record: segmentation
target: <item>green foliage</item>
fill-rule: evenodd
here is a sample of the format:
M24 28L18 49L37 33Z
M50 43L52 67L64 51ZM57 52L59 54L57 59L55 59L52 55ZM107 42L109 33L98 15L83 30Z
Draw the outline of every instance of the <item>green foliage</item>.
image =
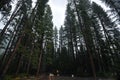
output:
M29 76L29 75L25 73L18 74L18 77L21 78L28 76Z
M11 75L6 75L5 78L5 80L13 80L13 76Z
M92 77L94 72L94 78L96 74L99 77L107 77L114 76L116 75L114 74L119 72L120 65L119 54L120 45L119 40L120 42L120 36L119 31L116 26L111 20L105 11L100 6L95 3L91 4L89 0L69 0L66 11L66 15L65 19L64 26L61 26L60 30L57 30L56 26L53 30L53 24L52 20L53 18L52 14L51 7L47 4L48 0L37 0L36 4L34 8L32 8L32 0L19 0L19 1L16 5L15 11L13 13L11 21L5 26L7 27L1 39L3 44L7 44L7 49L5 46L5 56L2 64L3 70L2 73L5 69L10 68L3 74L12 74L10 75L6 75L6 80L12 80L14 76L10 76L13 74L14 75L15 74L19 76L15 79L26 77L25 76L31 75L35 75L37 71L39 73L37 74L43 73L54 72L59 69L59 74L65 75L69 75L73 74L77 76L84 77ZM0 57L1 63L2 61L3 53ZM1 47L0 47L1 50L3 48Z
M105 72L107 73L103 72L99 72L98 74L97 72L97 76L105 78L111 78L116 77L110 72Z

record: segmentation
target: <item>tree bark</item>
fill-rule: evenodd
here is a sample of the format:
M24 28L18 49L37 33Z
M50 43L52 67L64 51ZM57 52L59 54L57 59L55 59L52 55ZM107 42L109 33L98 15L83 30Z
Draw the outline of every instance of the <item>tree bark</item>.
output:
M19 5L17 5L15 9L10 18L4 27L0 34L0 38L2 38L7 28L11 22L15 17L19 11Z
M19 61L16 72L15 74L17 75L19 72L21 64L23 57L23 55L21 53Z
M96 75L95 67L93 59L91 52L91 51L88 45L90 45L86 43L90 41L87 41L87 39L85 35L85 33L83 29L84 25L83 27L82 22L79 12L78 8L77 10L77 5L75 1L76 0L73 0L73 2L75 6L75 8L78 18L79 26L80 24L81 28L80 26L81 32L83 35L86 45L89 56L91 64L93 74L94 78L94 80L97 80Z
M22 35L21 35L18 41L14 50L11 54L10 58L9 58L7 63L4 69L3 70L2 74L0 76L3 77L4 77L8 69L11 62L15 56L16 51L21 41L22 37Z
M43 43L44 31L41 36L40 45L40 53L39 58L37 71L36 75L38 78L39 75L41 63L43 51L42 53Z
M33 54L34 44L33 44L30 55L27 67L27 75L29 72L31 60Z
M10 47L10 45L13 45L11 43L13 42L15 38L17 33L18 33L19 29L17 29L17 28L21 21L15 26L15 30L12 32L11 36L12 35L9 41L4 53L3 54L2 58L0 60L1 67L2 67L3 62L4 63L6 56L7 53ZM0 67L0 69L1 72L1 68ZM19 19L20 19L20 18L19 17Z

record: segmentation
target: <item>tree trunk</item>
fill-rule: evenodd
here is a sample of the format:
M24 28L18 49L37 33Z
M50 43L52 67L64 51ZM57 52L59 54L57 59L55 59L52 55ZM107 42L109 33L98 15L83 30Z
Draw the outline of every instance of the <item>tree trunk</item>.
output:
M39 75L41 63L42 57L43 52L42 51L43 43L44 31L41 36L40 45L40 53L39 58L37 71L36 75L38 78Z
M111 0L110 1L113 6L119 17L119 22L120 20L120 12L118 8L117 10L117 7L113 1Z
M7 53L10 47L10 45L13 45L11 43L13 42L15 38L17 33L18 33L19 29L17 29L17 28L20 23L20 22L15 26L15 30L12 32L11 36L12 35L6 48L4 53L3 54L2 58L0 60L1 67L0 66L0 71L1 73L1 69L3 63L4 63L6 56ZM20 19L20 18L19 17L19 19Z
M17 75L19 72L21 64L23 57L23 55L21 53L19 61L16 72L15 74Z
M86 45L89 56L91 64L93 74L94 78L94 80L98 80L96 78L96 74L95 67L93 59L91 52L91 51L88 45L90 45L86 43L90 41L87 41L87 39L84 32L82 23L80 22L82 22L81 19L79 12L78 8L77 10L77 5L75 1L76 0L73 0L73 2L75 6L76 11L78 18L79 25L82 27L80 27L81 31L82 35L83 34Z
M12 20L14 19L18 12L19 12L19 5L17 5L14 11L12 14L10 18L4 27L3 30L1 31L1 33L0 33L0 38L2 38L8 26L8 27ZM0 40L2 40L0 39Z
M27 67L27 75L29 72L31 60L33 54L34 44L33 44L30 55Z
M1 77L4 77L8 69L10 64L11 64L11 62L15 56L16 51L21 41L22 37L21 35L18 41L14 50L11 54L10 58L9 58L7 63L4 69L3 70L2 75L1 73Z

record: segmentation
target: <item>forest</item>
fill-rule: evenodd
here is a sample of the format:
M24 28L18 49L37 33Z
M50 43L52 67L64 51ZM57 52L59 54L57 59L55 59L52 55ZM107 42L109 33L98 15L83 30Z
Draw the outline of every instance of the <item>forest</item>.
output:
M66 10L64 23L59 29L54 25L53 20L53 16L51 8L48 2L50 0L36 0L33 7L33 0L0 0L0 38L0 80L14 80L6 78L13 76L35 76L37 77L43 74L49 75L47 74L52 73L56 75L58 71L60 76L70 76L73 74L78 77L92 77L97 80L97 77L114 78L120 80L120 0L99 0L105 5L111 9L109 11L105 11L101 6L96 3L89 0L67 0L68 2L66 6ZM13 2L15 3L13 8Z

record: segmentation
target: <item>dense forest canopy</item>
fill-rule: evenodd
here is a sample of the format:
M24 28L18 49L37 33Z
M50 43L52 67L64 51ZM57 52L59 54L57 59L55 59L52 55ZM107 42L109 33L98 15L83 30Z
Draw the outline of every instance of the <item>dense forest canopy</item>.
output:
M72 74L79 77L94 77L94 80L97 80L97 77L111 77L120 79L120 28L118 27L120 24L120 0L101 0L106 6L110 8L108 12L104 10L101 6L94 2L87 0L68 0L65 17L64 24L58 30L52 21L53 17L50 5L48 4L48 0L36 0L35 6L32 6L33 2L32 0L17 0L14 10L12 12L13 7L12 5L14 0L0 0L0 12L1 14L0 23L4 23L3 27L0 31L0 80L5 79L7 75L11 75L18 76L22 74L27 75L33 75L38 76L42 74L48 74L50 73L59 74L63 76L69 76Z

